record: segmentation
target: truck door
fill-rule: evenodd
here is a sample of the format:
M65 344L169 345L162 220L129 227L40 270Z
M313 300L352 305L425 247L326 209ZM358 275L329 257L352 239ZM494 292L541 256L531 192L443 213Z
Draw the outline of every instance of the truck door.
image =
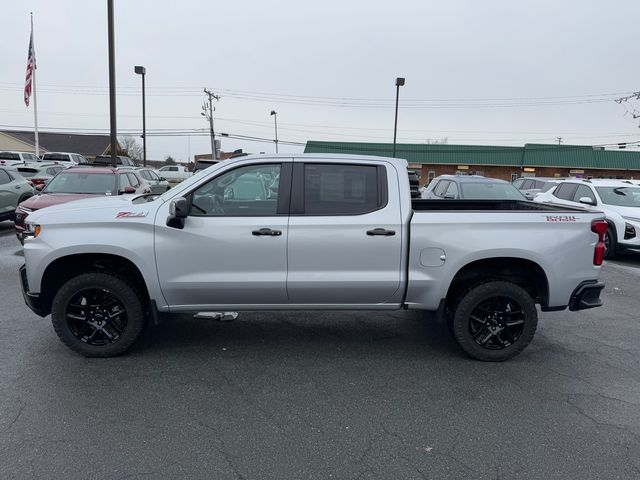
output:
M388 191L389 185L399 185L394 167L380 164L323 161L319 163L295 161L289 227L287 292L290 304L332 305L336 306L371 305L383 303L390 299L400 286L402 235L401 211L398 190Z
M156 260L161 288L165 298L170 306L188 306L194 309L204 310L237 305L274 305L287 303L286 284L286 259L289 198L291 179L291 162L272 161L259 164L242 165L224 171L207 182L184 194L190 208L182 229L166 226L168 206L160 209L156 219Z

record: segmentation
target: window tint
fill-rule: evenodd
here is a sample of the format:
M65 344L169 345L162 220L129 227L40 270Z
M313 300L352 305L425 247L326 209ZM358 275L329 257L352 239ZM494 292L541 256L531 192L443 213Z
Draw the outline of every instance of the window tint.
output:
M125 174L129 177L129 180L132 186L137 188L140 184L140 182L138 178L135 174L131 173L129 173Z
M43 160L58 161L69 162L71 157L67 154L46 153L43 157Z
M129 186L132 186L128 177L126 174L120 174L119 177L119 190L123 192L125 188Z
M62 170L62 168L52 167L48 168L47 168L45 172L47 175L51 175L53 176L57 174L58 172Z
M452 198L458 198L458 187L456 183L452 181L450 181L447 189L445 193L445 197Z
M558 188L554 191L553 195L560 199L572 201L573 195L577 188L578 184L568 183L565 182L560 184Z
M5 160L20 160L20 158L19 154L15 153L4 152L0 152L0 159Z
M38 162L39 160L39 159L36 155L32 154L24 154L26 159L27 160L31 162Z
M38 172L38 170L34 168L24 167L20 167L17 169L21 176L25 178L29 178L35 176Z
M520 189L523 190L533 189L535 184L535 183L533 180L527 179L525 180L524 180Z
M533 188L538 189L542 189L544 187L545 183L546 182L539 180L537 180L534 182L535 184Z
M11 182L13 180L5 170L0 169L0 185L6 184Z
M224 173L205 184L192 193L190 215L195 216L207 216L211 215L224 216L277 215L279 184L281 166L277 164L268 164L266 165L252 165L238 168Z
M139 171L140 174L144 179L148 180L152 180L152 177L150 172L146 170L141 170L143 171Z
M151 180L158 181L160 181L160 177L156 172L152 171L147 171L148 175L149 175Z
M588 186L584 185L579 185L574 195L573 200L573 201L578 202L579 202L580 198L585 197L590 198L596 204L596 200L595 196L592 191Z
M362 214L376 210L380 205L377 175L377 167L366 165L317 164L306 164L304 168L304 212L308 215L321 215Z
M450 182L447 180L441 180L439 182L434 189L434 194L438 196L443 197L445 192L447 189Z

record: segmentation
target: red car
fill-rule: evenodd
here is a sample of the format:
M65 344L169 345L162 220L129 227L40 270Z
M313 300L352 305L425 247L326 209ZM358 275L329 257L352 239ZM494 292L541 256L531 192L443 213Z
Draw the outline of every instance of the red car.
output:
M148 183L134 171L121 171L108 167L72 167L60 172L45 185L36 187L40 193L19 204L15 212L15 223L16 235L22 244L26 218L30 213L43 208L93 196L102 195L140 194L151 193L151 189Z

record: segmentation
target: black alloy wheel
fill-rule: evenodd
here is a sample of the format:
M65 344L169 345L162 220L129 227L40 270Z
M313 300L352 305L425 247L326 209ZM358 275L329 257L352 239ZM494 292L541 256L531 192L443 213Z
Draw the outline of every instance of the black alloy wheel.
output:
M127 312L121 300L109 290L96 288L89 288L79 292L73 296L67 304L65 315L68 327L75 337L88 345L101 346L117 341L123 333L127 325Z
M476 359L486 361L503 361L518 355L532 340L537 327L537 313L535 301L525 289L511 282L496 280L477 285L469 289L461 295L455 308L450 328L456 341L467 354Z
M69 349L88 357L112 357L123 353L133 345L142 332L146 324L143 306L145 303L138 290L125 279L110 273L92 272L74 276L60 287L53 300L51 314L52 323L59 338Z
M522 333L525 320L522 306L516 301L509 297L495 296L478 305L471 313L468 324L469 331L476 343L483 348L491 350L500 350L506 348L515 343Z

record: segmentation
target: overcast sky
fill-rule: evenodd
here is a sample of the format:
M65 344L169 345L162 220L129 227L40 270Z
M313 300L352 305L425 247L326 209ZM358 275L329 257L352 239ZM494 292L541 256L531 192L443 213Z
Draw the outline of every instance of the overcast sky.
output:
M406 76L406 85L400 89L399 142L422 143L447 137L450 143L510 145L553 142L560 135L567 144L601 144L640 140L639 120L624 112L640 104L617 105L612 99L640 89L640 63L637 59L637 26L640 15L640 2L591 0L485 1L466 0L428 1L302 1L115 0L115 20L118 130L141 130L140 79L132 70L139 63L147 68L147 100L148 158L161 159L168 155L184 161L191 154L211 152L208 136L151 137L151 132L208 128L200 112L204 86L223 96L216 106L216 131L272 139L273 131L272 108L278 112L279 140L303 143L308 140L365 141L392 142L396 76ZM39 122L41 130L108 131L107 0L23 0L19 2L3 2L0 83L0 127L33 127L33 107L25 108L22 97L29 37L29 11L34 13ZM222 138L222 150L274 151L274 144ZM303 146L281 146L280 151L302 151Z

